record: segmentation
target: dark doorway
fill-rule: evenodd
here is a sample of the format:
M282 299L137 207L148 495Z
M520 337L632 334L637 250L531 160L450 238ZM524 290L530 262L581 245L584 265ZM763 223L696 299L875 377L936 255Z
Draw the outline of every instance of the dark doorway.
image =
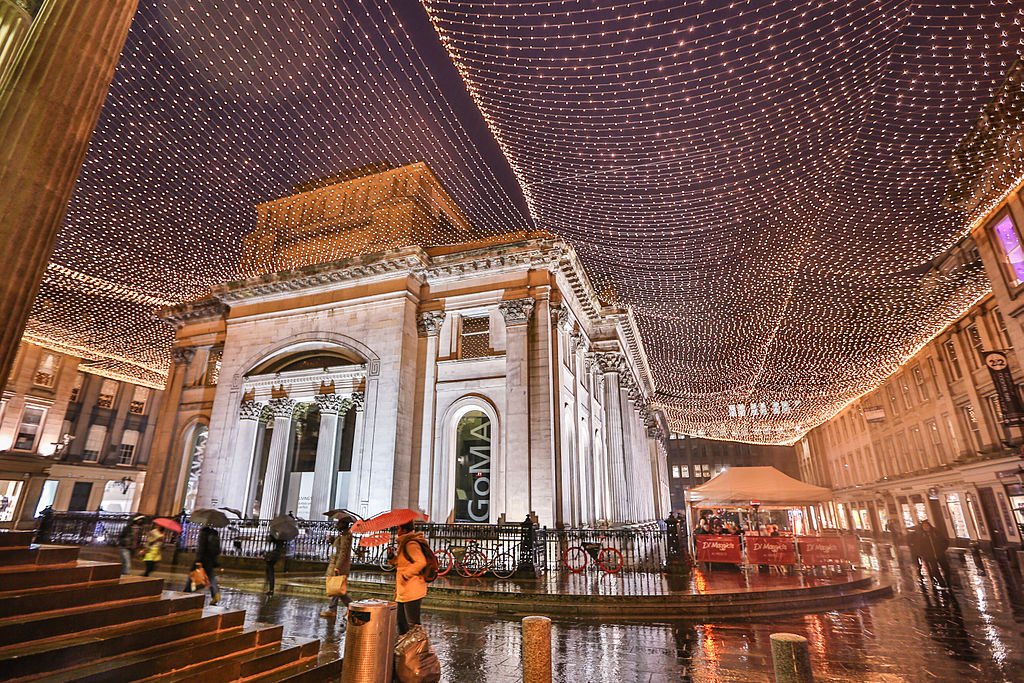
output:
M993 547L1004 547L1006 544L1006 536L1004 526L1000 517L997 503L991 488L985 487L978 489L980 503L985 520L991 532L992 543Z
M68 506L68 511L86 511L93 484L90 482L75 482L73 488Z
M929 496L928 501L929 512L932 524L945 538L949 539L949 534L942 508L941 502L937 499Z

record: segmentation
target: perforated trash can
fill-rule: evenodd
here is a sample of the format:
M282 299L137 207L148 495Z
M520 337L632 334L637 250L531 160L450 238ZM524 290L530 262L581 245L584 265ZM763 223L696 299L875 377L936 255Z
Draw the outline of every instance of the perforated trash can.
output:
M341 681L345 683L391 683L397 627L397 602L371 599L352 602L348 608L348 612Z

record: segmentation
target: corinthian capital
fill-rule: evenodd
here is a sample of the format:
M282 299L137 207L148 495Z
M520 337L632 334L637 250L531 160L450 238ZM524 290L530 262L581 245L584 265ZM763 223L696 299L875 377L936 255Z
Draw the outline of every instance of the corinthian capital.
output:
M171 348L172 360L175 365L188 365L191 361L195 354L195 349L191 347L176 347Z
M528 323L535 306L535 300L531 298L523 298L514 300L504 301L499 304L499 308L504 318L506 325L519 325Z
M264 403L252 400L248 400L241 403L239 410L239 419L246 420L257 420L261 419L262 414L267 405Z
M418 314L417 321L417 328L420 335L438 335L445 319L445 311L425 311Z
M270 400L269 407L275 419L288 417L292 416L296 404L294 400L285 397L275 398Z
M593 354L593 361L600 372L605 373L624 373L626 369L626 363L623 354L616 352L601 352Z
M351 399L353 407L358 411L362 411L364 406L365 398L365 392L355 392L351 394Z
M325 394L314 397L321 414L329 413L344 415L353 404L352 398L343 397L337 394Z

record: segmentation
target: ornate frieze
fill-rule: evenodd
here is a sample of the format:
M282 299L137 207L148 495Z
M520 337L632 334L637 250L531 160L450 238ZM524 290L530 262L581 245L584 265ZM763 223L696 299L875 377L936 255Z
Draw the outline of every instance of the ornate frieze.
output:
M239 410L239 419L244 420L259 420L267 406L262 402L251 400L246 400L241 403Z
M418 314L417 321L417 327L419 335L435 335L439 334L445 318L445 311L442 310L438 311L425 311Z
M176 346L171 349L172 360L175 365L188 365L195 355L196 351L193 347L178 347Z
M296 404L295 400L285 397L280 398L275 398L270 400L268 405L275 419L288 417L292 417Z
M354 403L351 398L342 396L337 394L324 394L314 397L317 404L321 414L328 413L334 413L340 416L344 416Z
M535 306L535 300L531 298L522 298L519 299L504 301L499 304L499 308L504 318L506 325L520 325L528 323Z

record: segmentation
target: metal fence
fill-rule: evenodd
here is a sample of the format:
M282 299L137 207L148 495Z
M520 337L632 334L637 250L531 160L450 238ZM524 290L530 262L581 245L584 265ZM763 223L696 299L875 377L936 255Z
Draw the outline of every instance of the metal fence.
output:
M483 524L417 524L435 553L446 550L459 557L470 551L478 551L490 563L500 556L511 557L518 567L534 567L542 571L566 571L565 558L570 550L586 549L588 556L595 559L602 548L613 548L621 554L621 572L659 572L664 570L668 558L666 532L656 524L608 529L560 529L538 528L520 524L487 525ZM90 512L55 512L48 520L41 523L37 542L79 545L117 545L118 536L132 515ZM271 546L268 520L231 520L228 526L219 530L223 555L246 558L261 558ZM293 559L327 563L331 555L333 538L337 535L335 524L329 521L296 520L300 535L288 544L287 556ZM390 542L368 548L355 545L351 563L356 567L379 568L386 564L386 554L395 541L393 533ZM182 551L195 550L201 526L182 519L182 533L167 532L166 541Z

